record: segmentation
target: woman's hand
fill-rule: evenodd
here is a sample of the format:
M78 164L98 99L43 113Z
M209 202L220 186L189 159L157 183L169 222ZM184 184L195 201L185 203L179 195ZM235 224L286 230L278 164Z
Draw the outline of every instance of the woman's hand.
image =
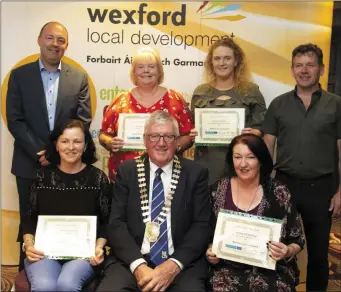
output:
M286 257L288 257L288 253L289 247L283 243L281 242L270 241L267 243L267 247L269 251L269 256L273 259L277 261L284 259Z
M44 253L34 248L34 244L32 243L30 243L25 245L25 250L26 256L28 260L28 261L32 262L36 262L44 258Z
M216 257L216 256L212 251L212 249L211 245L210 245L206 252L206 255L207 259L209 262L210 263L214 265L219 263L220 259Z
M119 150L123 147L124 143L123 139L122 139L118 137L114 137L112 138L107 140L106 145L108 150L114 152L121 151Z
M98 246L96 246L95 249L95 257L91 257L90 262L90 263L92 266L96 266L102 263L104 259L104 249L102 247Z
M190 130L190 134L189 135L192 140L193 141L194 141L196 136L198 136L198 133L196 129L194 128Z
M252 134L256 135L260 137L262 136L262 132L260 130L252 128L245 128L242 130L242 134Z

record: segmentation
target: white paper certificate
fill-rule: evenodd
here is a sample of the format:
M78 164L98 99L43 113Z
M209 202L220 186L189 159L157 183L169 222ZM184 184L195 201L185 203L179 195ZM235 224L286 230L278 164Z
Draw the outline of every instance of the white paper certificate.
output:
M35 238L35 248L43 252L44 252L46 258L53 259L90 259L95 253L97 216L39 216L38 221Z
M218 258L229 260L246 264L274 270L276 265L276 261L269 257L266 243L269 241L279 241L280 239L282 224L281 220L264 217L254 216L249 214L236 212L225 210L221 210L219 213L214 236L212 250Z
M122 150L145 150L145 147L143 139L144 129L144 125L150 114L122 114L122 112L119 116L118 138L119 137L124 140L124 145Z
M213 108L201 109L195 108L195 127L198 131L198 135L195 139L195 144L201 146L205 145L207 146L211 145L218 146L226 146L226 144L230 144L232 139L236 136L239 135L244 127L245 121L245 108L218 108L220 109Z

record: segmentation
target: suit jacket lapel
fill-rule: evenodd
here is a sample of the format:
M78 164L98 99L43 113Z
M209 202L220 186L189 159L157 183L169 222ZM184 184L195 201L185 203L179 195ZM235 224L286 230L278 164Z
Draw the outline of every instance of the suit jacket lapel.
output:
M67 96L66 92L70 86L72 81L70 77L71 69L70 67L62 62L61 65L61 70L59 78L59 84L58 88L57 101L55 117L55 126L57 123L57 121L62 109L65 97Z
M179 213L183 203L183 197L185 189L185 185L186 174L181 163L181 158L179 157L181 168L180 176L177 187L174 194L171 206L171 229L173 241L174 242L176 226L177 222L177 214ZM167 194L167 190L165 190L165 197ZM174 168L174 163L173 165L173 170Z
M49 130L49 126L47 108L45 94L43 82L41 76L40 68L39 63L39 59L36 63L36 72L30 76L32 79L30 80L32 91L33 89L34 93L32 96L37 98L38 100L37 104L38 104L43 115L43 119Z

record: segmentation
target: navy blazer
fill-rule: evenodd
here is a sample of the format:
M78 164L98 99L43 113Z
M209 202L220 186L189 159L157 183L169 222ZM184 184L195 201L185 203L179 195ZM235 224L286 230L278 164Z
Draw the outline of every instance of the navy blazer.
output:
M37 152L45 149L47 145L50 132L49 128L47 108L43 84L40 71L39 60L22 66L12 70L9 80L6 104L6 113L8 124L8 128L15 140L11 171L15 175L23 178L34 179L36 175L37 170L41 168L38 159ZM80 119L89 127L91 120L91 107L87 75L79 70L69 65L62 62L60 75L55 118L55 127L69 119Z
M210 197L208 189L208 170L204 168L194 161L179 157L181 165L181 172L178 184L172 201L171 210L171 228L174 247L174 252L171 256L182 263L186 267L204 255L213 235L213 228L210 222L211 214L211 206ZM108 237L114 256L124 263L129 266L135 259L142 258L141 249L145 228L145 224L142 219L141 204L139 189L137 178L137 169L135 160L128 160L120 164L117 172L114 195L109 223L107 230ZM149 157L146 155L145 162L146 180L148 192L149 192Z

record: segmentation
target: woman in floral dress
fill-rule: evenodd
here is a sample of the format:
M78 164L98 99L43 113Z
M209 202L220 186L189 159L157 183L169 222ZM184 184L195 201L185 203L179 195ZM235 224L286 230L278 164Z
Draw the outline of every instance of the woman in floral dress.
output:
M133 151L121 151L124 141L117 136L118 130L118 121L120 113L151 113L157 110L163 110L169 112L178 121L181 138L179 139L178 150L181 153L192 146L192 141L188 134L193 127L190 112L182 96L177 91L160 86L164 78L164 74L161 60L157 51L148 47L139 50L133 58L130 74L131 81L136 86L131 90L122 92L117 96L106 110L102 123L101 133L99 137L101 145L107 149L110 153L110 158L108 163L109 175L110 180L114 182L118 165L125 160L132 159L141 154L141 153Z

